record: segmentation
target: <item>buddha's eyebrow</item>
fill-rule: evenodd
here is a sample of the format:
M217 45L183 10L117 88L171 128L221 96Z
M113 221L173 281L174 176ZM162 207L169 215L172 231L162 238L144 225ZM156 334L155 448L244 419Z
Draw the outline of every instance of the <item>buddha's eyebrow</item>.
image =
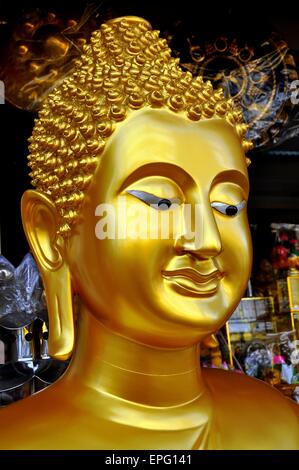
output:
M124 190L129 186L134 183L144 178L151 176L160 176L165 177L175 182L181 186L189 182L194 183L193 178L184 170L180 167L174 164L166 162L152 162L143 165L137 168L125 178L118 190L118 192L122 192Z
M143 165L137 168L125 178L125 179L118 190L119 193L126 189L130 185L144 178L151 176L160 176L165 177L175 182L183 191L186 186L196 186L196 182L192 176L179 166L168 162L152 162ZM240 186L244 191L247 197L249 190L249 183L248 178L245 173L235 169L225 170L218 173L213 180L210 189L221 183L234 183Z
M243 188L246 194L248 194L249 190L249 182L248 178L243 172L236 170L225 170L221 172L217 174L217 175L214 179L211 186L211 189L217 185L218 184L230 182L238 185L242 188Z

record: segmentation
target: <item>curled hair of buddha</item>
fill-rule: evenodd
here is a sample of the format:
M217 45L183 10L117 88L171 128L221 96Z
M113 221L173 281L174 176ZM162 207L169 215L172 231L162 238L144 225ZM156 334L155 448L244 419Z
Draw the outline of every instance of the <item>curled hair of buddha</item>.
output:
M108 138L112 134L117 123L124 120L129 112L145 107L158 108L167 108L175 113L182 113L192 121L215 117L223 118L234 126L241 140L245 152L251 148L251 142L245 139L247 125L242 122L242 113L234 107L232 100L224 98L222 90L214 91L210 82L204 82L201 77L193 78L190 72L183 71L179 65L179 60L171 57L171 52L165 39L160 39L158 31L153 31L149 23L139 17L123 17L104 24L92 34L90 44L84 47L84 52L71 75L64 79L62 83L49 94L37 119L30 141L29 165L31 169L32 184L39 191L47 195L53 201L61 218L58 232L63 236L67 236L78 219L81 205Z

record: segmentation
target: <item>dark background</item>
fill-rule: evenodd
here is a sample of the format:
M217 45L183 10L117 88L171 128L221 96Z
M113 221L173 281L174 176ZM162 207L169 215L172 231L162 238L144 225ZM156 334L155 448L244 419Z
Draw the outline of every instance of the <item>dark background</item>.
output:
M221 3L196 1L191 2L187 0L176 5L169 1L108 1L94 2L78 1L73 3L58 1L30 1L16 2L12 1L0 3L0 20L7 22L7 26L0 26L0 47L5 61L5 45L9 35L24 13L31 8L38 8L58 11L66 14L77 11L83 11L85 6L92 4L98 7L100 23L108 18L125 15L134 15L146 17L155 28L164 31L179 23L188 31L195 31L204 37L215 34L239 34L257 39L265 36L268 32L276 31L286 40L294 57L299 57L299 10L289 2L275 5L271 2L225 2ZM278 222L299 223L299 138L293 138L276 147L251 152L252 164L249 169L251 184L251 194L249 208L249 218L251 223L256 225L254 245L256 257L270 249L271 234L269 228L269 222ZM31 134L36 114L21 110L7 103L0 106L1 143L1 236L2 254L16 266L29 249L23 233L20 215L20 201L22 193L30 186L27 164L27 139Z

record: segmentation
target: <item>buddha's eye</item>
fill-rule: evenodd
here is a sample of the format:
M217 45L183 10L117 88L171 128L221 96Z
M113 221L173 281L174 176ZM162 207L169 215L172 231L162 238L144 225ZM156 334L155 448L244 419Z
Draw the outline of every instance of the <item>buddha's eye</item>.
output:
M170 210L175 205L179 205L183 202L180 199L176 198L171 198L169 199L165 198L161 198L149 193L143 191L135 190L128 190L127 193L132 195L140 200L144 202L148 205L156 209L161 211Z
M237 215L246 205L246 201L244 200L239 203L240 204L235 205L231 205L220 202L213 202L211 203L211 207L215 209L219 212L225 215L232 217Z

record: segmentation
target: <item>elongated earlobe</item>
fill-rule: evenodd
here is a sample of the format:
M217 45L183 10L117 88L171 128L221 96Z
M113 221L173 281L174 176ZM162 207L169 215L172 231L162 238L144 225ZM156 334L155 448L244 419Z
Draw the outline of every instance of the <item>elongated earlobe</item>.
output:
M56 209L51 201L44 195L36 191L29 190L25 192L22 198L21 206L23 226L33 254L38 265L44 285L46 295L49 321L49 339L48 344L49 350L49 354L57 359L64 360L70 357L73 349L74 339L74 329L72 295L71 282L69 269L65 257L65 241L57 235L58 219L58 215Z
M219 343L215 334L213 334L203 340L202 342L205 347L212 348L219 347Z

